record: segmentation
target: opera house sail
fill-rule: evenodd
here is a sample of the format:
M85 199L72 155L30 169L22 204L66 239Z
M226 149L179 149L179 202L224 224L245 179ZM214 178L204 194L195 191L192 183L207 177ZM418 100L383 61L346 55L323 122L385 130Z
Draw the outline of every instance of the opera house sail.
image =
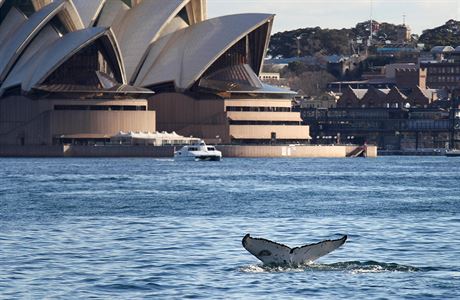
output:
M48 145L66 143L88 143L107 140L121 131L145 132L162 131L175 131L182 135L199 137L215 142L230 143L306 142L309 138L308 126L301 125L300 114L291 110L291 91L264 85L258 78L267 49L274 16L265 14L240 14L207 19L205 0L148 0L142 1L96 0L0 0L0 144Z

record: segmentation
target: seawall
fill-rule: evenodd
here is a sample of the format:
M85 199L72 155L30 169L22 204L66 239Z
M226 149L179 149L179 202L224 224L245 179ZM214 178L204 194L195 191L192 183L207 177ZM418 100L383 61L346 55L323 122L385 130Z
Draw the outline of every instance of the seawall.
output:
M217 148L222 151L224 157L272 157L313 158L343 158L348 157L361 146L338 146L302 145L293 145L289 146L285 145L261 146L256 146L252 145L248 146L236 145L219 145ZM377 157L377 147L373 146L367 146L364 155L367 157Z
M171 146L156 147L150 146L123 146L119 145L99 146L65 145L45 146L28 146L0 145L0 157L146 157L169 158L173 157L175 148ZM266 157L319 158L344 158L354 154L356 151L363 150L365 157L377 157L377 148L374 146L366 146L365 149L361 146L326 146L304 145L292 145L290 146L284 145L262 146L250 145L218 145L217 148L222 151L224 157L248 157L246 158Z

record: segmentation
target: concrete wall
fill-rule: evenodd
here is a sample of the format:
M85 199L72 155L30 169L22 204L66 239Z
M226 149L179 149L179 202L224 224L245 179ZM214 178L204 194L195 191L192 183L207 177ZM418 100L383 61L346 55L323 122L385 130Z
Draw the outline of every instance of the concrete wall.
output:
M213 99L203 100L197 100L184 94L176 93L162 93L149 99L149 109L156 111L157 131L166 131L170 132L174 131L181 135L199 137L206 140L215 139L217 135L223 141L228 141L230 138L228 134L228 124L223 101Z
M39 115L40 114L40 110L38 101L33 101L25 97L17 96L2 98L0 100L0 136L6 134L11 131L18 127L23 125Z
M225 107L260 107L280 107L291 108L292 106L290 99L225 99L224 101Z
M54 111L50 114L51 130L53 135L80 134L104 134L110 136L117 134L120 131L145 131L156 132L155 119L155 112L151 111Z
M309 139L309 127L302 125L295 126L273 125L230 125L230 135L237 139L263 139L270 140L272 132L276 133L276 139L300 140L304 140Z
M18 145L23 142L29 145L51 145L54 137L64 135L86 135L93 136L97 135L108 136L114 135L121 131L156 131L156 120L154 111L103 111L89 110L53 110L54 105L98 105L102 106L115 105L143 106L147 109L147 100L73 100L55 99L35 100L24 97L9 97L0 99L0 144L7 145Z
M219 145L217 148L223 152L223 157L251 157L255 158L258 157L286 157L299 158L303 157L320 158L342 158L346 157L347 149L345 146L303 146L305 145L297 146L231 146L233 145L225 146Z
M28 146L6 145L0 145L0 157L148 157L171 158L174 156L174 147L170 146L161 147L143 146L91 146L66 145L44 146Z
M225 145L218 145L217 148L223 153L223 157L246 157L250 158L265 157L270 157L275 158L280 157L303 158L345 158L350 153L355 150L358 146L313 146L307 145L285 146L281 145L277 146L255 146ZM367 146L367 150L366 157L373 158L377 157L377 146Z
M371 158L376 158L378 155L378 150L377 146L367 146L366 149L367 149L366 152L366 157Z
M302 120L298 112L278 112L274 113L270 112L238 112L230 111L226 113L229 119L236 121L292 121L299 122L299 125Z
M87 146L69 145L64 148L64 156L69 157L147 157L170 158L174 156L174 146L160 146L162 147L145 146Z
M64 157L64 146L60 145L50 146L28 146L6 145L0 145L0 157Z
M174 131L182 135L200 137L208 141L219 141L225 144L231 144L233 139L244 140L271 140L271 132L276 132L278 139L301 140L309 140L309 127L300 125L301 119L299 112L290 112L256 111L244 112L226 111L226 107L274 107L291 108L291 99L195 99L187 95L176 93L164 93L152 97L149 101L149 109L157 112L157 127L159 131ZM265 121L297 121L299 125L229 125L229 119L236 121L248 121L252 122Z
M0 157L155 157L172 158L174 154L174 147L170 146L159 147L145 146L120 146L116 145L104 146L82 146L76 145L34 146L0 145ZM347 154L356 149L358 146L308 146L304 145L292 146L251 146L229 145L218 145L217 148L222 151L224 157L245 157L249 158L266 157L277 158L281 157L302 158L345 158ZM374 146L368 146L367 157L377 157L377 148Z

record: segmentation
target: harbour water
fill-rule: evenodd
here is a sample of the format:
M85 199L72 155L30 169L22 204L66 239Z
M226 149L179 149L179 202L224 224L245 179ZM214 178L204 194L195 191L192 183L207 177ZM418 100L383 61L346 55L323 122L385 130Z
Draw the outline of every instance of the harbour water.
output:
M430 157L382 157L375 159L225 159L221 162L177 162L163 159L0 159L0 299L174 299L195 298L218 299L455 299L460 298L460 158ZM265 268L241 246L241 240L247 232L254 237L265 237L292 246L297 246L347 234L350 238L343 247L309 266L294 268Z

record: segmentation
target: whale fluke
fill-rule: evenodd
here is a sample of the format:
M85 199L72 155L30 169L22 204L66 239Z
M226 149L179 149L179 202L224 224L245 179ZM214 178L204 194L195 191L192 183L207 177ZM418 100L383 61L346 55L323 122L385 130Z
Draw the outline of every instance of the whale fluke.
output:
M291 248L285 245L261 238L252 238L250 234L246 234L242 241L243 246L247 251L255 256L265 264L274 265L299 265L312 262L321 257L328 254L343 245L347 239L347 235L344 235L342 238L334 240L326 240L318 243L310 244L299 247Z

